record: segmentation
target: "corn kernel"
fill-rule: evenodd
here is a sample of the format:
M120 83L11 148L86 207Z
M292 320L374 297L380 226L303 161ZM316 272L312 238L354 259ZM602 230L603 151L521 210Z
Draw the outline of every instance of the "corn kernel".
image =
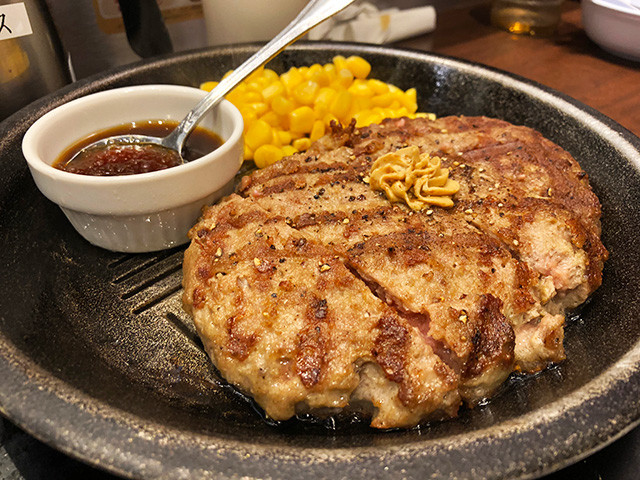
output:
M209 82L205 82L200 85L200 89L207 91L211 91L215 86L217 86L219 82L213 81L207 81Z
M262 94L256 91L248 91L244 93L243 100L243 101L247 103L262 102L263 100Z
M307 133L311 131L315 119L315 115L312 109L308 106L303 106L296 109L289 114L290 129L294 131Z
M351 106L352 98L351 94L347 90L343 90L338 92L331 103L330 107L329 112L339 119L344 120L347 115L349 111Z
M247 106L243 106L239 109L242 115L244 122L244 132L245 134L257 119L257 116L254 110Z
M352 83L354 78L352 72L345 68L337 71L336 79L331 83L336 87L341 87L348 88Z
M325 64L323 68L324 70L327 74L329 78L330 82L334 80L335 79L337 74L337 70L334 64Z
M293 141L292 146L298 151L302 151L306 150L310 147L311 143L310 139L306 137L302 137Z
M331 79L329 75L322 66L318 64L315 64L310 67L309 71L306 76L308 80L316 83L321 87L325 87L329 85L331 81Z
M318 92L315 99L314 104L315 107L322 107L324 110L328 111L332 101L336 95L336 90L328 87L322 87Z
M292 136L291 133L285 130L278 130L277 133L278 138L281 144L286 146L290 144L292 140Z
M348 89L348 90L352 95L366 97L372 97L374 94L374 92L366 83L359 80L355 80L352 84Z
M280 138L276 129L274 129L273 132L273 136L271 142L269 142L269 146L270 145L280 148L283 146L282 141L281 143Z
M323 121L327 127L328 126L332 124L330 123L333 122L340 123L339 119L334 115L332 113L328 113L324 115L323 120Z
M357 110L355 111L368 110L372 108L371 98L364 96L354 96L351 108Z
M264 80L260 81L260 79L259 79L247 83L247 89L248 91L257 92L261 91L264 87Z
M323 66L317 63L311 65L308 70L306 75L307 79L309 79L319 71L323 70Z
M371 100L372 101L372 105L379 107L388 107L392 102L394 98L392 93L385 93L378 95L374 96Z
M263 120L256 120L251 126L245 134L245 143L255 152L256 149L261 146L270 143L273 139L273 129L268 123Z
M277 147L273 145L269 145L265 144L260 146L254 153L254 161L259 168L263 168L272 164L276 162L281 159L284 155L282 149Z
M278 95L272 100L271 107L278 115L288 115L295 108L294 104L290 100L283 96Z
M264 66L260 66L248 76L245 82L249 83L259 78L263 75L264 71Z
M299 84L305 79L296 68L291 68L289 71L281 75L280 79L287 91L290 92Z
M367 82L368 86L373 90L376 95L380 95L388 92L389 88L387 84L377 79L368 79Z
M394 118L395 114L395 113L394 109L390 108L386 108L382 110L382 114L384 118Z
M327 105L319 104L318 105L314 105L313 108L314 114L316 118L323 118L328 112L329 107Z
M289 156L294 154L298 152L298 151L294 146L290 145L285 145L287 146L282 147L283 155L285 156Z
M297 139L302 138L306 136L306 132L299 132L289 129L289 133L291 134L292 142L292 143Z
M260 120L262 120L269 124L270 126L275 127L279 127L282 123L281 117L276 113L272 110L270 110L263 114L260 118Z
M256 113L256 116L261 117L259 116L263 115L269 111L269 106L264 102L252 102L247 106L251 109Z
M245 105L246 101L245 103L244 91L239 90L237 87L227 95L226 98L228 100L235 105L242 106L240 105Z
M356 127L363 127L369 125L374 122L375 114L365 111L361 111L363 112L358 112L354 113L353 117L356 121Z
M312 81L308 80L301 83L294 88L292 92L292 95L295 100L302 105L312 105L319 89L319 85Z
M283 95L285 90L283 84L279 81L274 81L262 90L261 94L263 98L266 102L271 102L275 96L279 95Z
M252 151L245 142L243 149L243 159L246 160L252 160L253 158L253 151Z
M369 74L371 70L371 65L366 60L361 57L357 56L351 56L345 60L346 66L356 78L361 79L366 78Z
M313 124L309 137L310 141L313 142L317 140L325 134L325 125L323 121L321 120L316 120Z
M400 100L403 106L407 108L410 111L415 112L417 109L417 94L415 88L411 88L405 92L405 95L401 96Z
M264 68L262 78L264 78L267 82L268 83L272 83L279 80L279 76L274 70L270 69Z
M417 92L415 88L409 88L405 93L405 94L411 101L416 102L417 102Z
M348 68L347 66L346 59L343 55L338 55L333 58L333 63L337 71Z

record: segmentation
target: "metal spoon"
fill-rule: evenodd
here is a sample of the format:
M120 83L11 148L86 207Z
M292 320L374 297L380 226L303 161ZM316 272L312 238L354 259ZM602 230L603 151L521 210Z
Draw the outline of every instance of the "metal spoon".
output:
M280 33L226 77L206 96L192 109L175 129L164 138L133 134L113 136L95 142L85 147L73 156L68 164L89 150L102 149L114 145L142 145L149 144L162 147L177 152L182 163L186 163L181 154L185 140L203 116L228 93L254 71L274 57L280 52L312 28L351 4L355 0L312 0L307 5L292 22L283 29Z

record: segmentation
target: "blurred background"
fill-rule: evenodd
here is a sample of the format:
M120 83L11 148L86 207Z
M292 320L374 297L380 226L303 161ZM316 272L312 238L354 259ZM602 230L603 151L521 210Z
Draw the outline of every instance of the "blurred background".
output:
M118 66L124 65L154 56L204 47L215 44L264 40L280 30L306 4L304 0L156 0L0 0L0 111L0 121L30 102L69 83ZM420 8L430 4L437 10L451 9L465 4L480 3L461 0L368 0L359 0L357 8L366 8L368 13L377 10ZM238 12L253 13L253 19L243 18L243 28L238 28ZM435 22L435 17L425 23L424 32ZM355 38L355 40L378 43L370 38Z

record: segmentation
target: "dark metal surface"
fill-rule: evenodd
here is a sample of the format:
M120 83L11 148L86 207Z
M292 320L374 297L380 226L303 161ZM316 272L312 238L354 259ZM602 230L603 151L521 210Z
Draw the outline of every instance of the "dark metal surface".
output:
M640 140L596 112L546 88L479 66L422 53L344 44L312 44L293 47L271 63L280 72L294 65L328 62L334 54L361 54L373 63L372 75L405 88L417 86L421 110L444 114L488 115L531 126L572 153L586 170L603 204L604 242L611 251L603 285L566 331L567 362L532 377L511 379L498 396L485 406L463 411L458 419L407 431L381 433L339 418L335 428L293 420L276 427L266 424L247 402L219 381L179 304L181 249L131 257L94 248L79 237L57 208L37 192L20 151L20 139L30 124L44 112L75 97L106 88L138 83L176 83L196 86L239 64L253 49L249 47L227 48L166 57L89 79L36 102L0 124L0 231L2 236L0 289L0 411L23 429L68 454L121 475L136 478L225 478L245 476L259 478L438 478L532 478L573 463L617 438L640 421L640 272L640 246L637 235L640 230Z
M75 460L42 443L21 430L10 422L0 417L0 480L116 480L120 478ZM636 427L633 431L591 456L559 471L543 477L544 480L626 480L635 479L640 469L640 428Z

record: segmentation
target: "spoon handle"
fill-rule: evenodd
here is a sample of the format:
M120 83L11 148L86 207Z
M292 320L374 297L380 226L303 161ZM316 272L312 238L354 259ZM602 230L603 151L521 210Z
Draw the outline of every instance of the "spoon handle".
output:
M292 22L287 25L281 32L227 76L206 96L194 107L175 130L165 138L162 143L169 148L174 145L181 151L183 142L205 113L219 102L236 86L259 67L269 61L289 45L321 22L342 10L355 0L311 0Z

